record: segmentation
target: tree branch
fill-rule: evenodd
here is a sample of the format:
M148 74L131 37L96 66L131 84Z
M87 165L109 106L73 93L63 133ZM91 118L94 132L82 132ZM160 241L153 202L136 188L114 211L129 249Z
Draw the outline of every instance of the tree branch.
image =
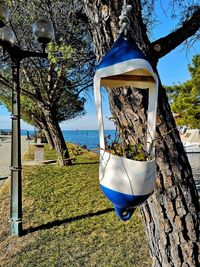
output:
M37 97L36 94L29 92L31 91L25 90L23 87L21 90L21 93L29 98L34 101L37 101L35 100L40 101Z
M88 88L93 85L93 81L87 81L89 82L84 84L87 84L79 90L76 94L77 96L87 88Z
M35 89L39 89L38 85L37 85L32 77L31 78L29 74L28 76L27 70L24 68L22 68L22 72L24 73L27 83L31 83L31 84Z
M192 36L199 30L200 26L200 7L198 7L196 11L193 14L187 21L183 22L182 26L175 31L162 38L159 39L152 43L152 46L154 50L155 55L158 59L164 56L174 49L182 43L187 39Z
M12 89L12 83L0 73L0 83L5 86L9 88L10 89Z
M26 90L26 89L22 87L21 90L22 94L26 95L27 96L34 101L36 100L37 101L43 104L44 102L41 96L41 95L40 91L38 87L34 81L27 73L25 68L22 69L22 70L28 83L31 83L34 89L34 93L30 92L32 91Z

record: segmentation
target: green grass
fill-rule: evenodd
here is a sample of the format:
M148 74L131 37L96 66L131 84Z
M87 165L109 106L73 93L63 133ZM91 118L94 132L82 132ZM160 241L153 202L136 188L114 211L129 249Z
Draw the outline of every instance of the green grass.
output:
M44 144L44 160L57 160L58 157L57 156L55 150L50 150L48 144ZM68 142L67 147L71 157L73 158L76 157L80 150L81 153L85 151L85 152L87 151L83 149L79 146L69 143ZM34 145L30 143L30 144L25 154L24 156L23 154L23 160L26 161L30 161L34 160Z
M74 165L61 168L57 165L39 166L28 166L23 168L23 223L24 235L21 237L9 237L9 183L5 184L0 192L0 201L2 204L0 211L0 216L2 219L0 223L0 266L4 267L21 266L25 267L82 266L150 266L151 262L148 253L147 243L140 217L137 210L129 222L122 222L116 217L111 205L103 195L99 189L98 174L98 156L89 152L85 152L78 157ZM55 155L45 147L45 152L50 158Z
M47 144L44 144L44 159L47 160L57 160L57 156L55 150L54 151L50 150ZM24 156L23 154L23 160L26 161L30 161L34 160L34 145L30 143L30 144L25 154Z

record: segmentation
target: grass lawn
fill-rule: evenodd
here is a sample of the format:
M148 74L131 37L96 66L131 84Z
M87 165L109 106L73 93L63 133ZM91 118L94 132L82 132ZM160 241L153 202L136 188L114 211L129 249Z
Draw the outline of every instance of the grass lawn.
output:
M0 213L0 266L4 267L18 267L22 266L26 267L81 266L151 266L151 262L148 252L147 243L139 213L137 210L129 222L125 222L119 221L112 208L112 206L99 190L98 175L98 156L89 152L85 152L81 155L76 157L76 161L73 166L60 167L57 165L33 166L28 166L23 168L23 227L24 231L22 237L13 237L9 236L9 198L10 194L9 189L10 186L8 182L3 186L0 192L0 200L1 204ZM56 157L45 146L45 152L49 160Z

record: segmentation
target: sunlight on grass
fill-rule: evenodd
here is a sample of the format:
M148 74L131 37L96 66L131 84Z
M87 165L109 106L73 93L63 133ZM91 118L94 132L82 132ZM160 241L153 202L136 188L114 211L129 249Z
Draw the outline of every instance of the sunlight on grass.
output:
M129 222L120 222L112 209L112 205L108 202L99 189L98 176L98 156L89 152L84 152L83 154L76 157L76 162L73 166L59 167L58 165L38 166L28 166L23 168L23 222L24 236L20 238L14 237L9 237L9 225L8 221L9 211L9 186L5 184L0 194L0 200L3 205L0 211L0 215L2 219L0 226L0 255L1 261L0 266L4 267L15 266L41 267L52 266L145 266L150 266L151 264L148 254L147 243L140 217L137 211ZM45 152L48 157L55 155L45 145Z

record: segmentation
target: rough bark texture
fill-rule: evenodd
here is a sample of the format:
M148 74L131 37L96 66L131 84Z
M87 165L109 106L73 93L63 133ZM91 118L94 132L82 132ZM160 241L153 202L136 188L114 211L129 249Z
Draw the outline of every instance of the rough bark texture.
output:
M37 126L44 134L46 138L48 143L51 150L55 149L55 144L54 146L53 140L51 136L50 132L48 128L48 126L46 122L47 121L42 120L44 121L38 120L35 118L36 123L37 121Z
M55 149L57 153L59 162L61 166L70 165L72 164L67 147L61 130L59 125L56 119L54 119L53 111L52 113L49 109L45 109L42 105L41 107L43 112L44 113L48 128L49 131L52 138Z
M52 139L50 133L48 129L43 127L42 130L46 138L50 149L53 150L55 149L55 147Z
M129 87L125 87L127 88L109 89L108 91L110 106L112 110L112 114L116 121L116 126L118 127L118 131L123 140L126 145L130 143L133 144L145 143L146 131L145 122L147 105L148 95L147 91L145 90L134 89Z
M160 82L159 92L156 145L157 178L155 192L141 209L140 209L145 226L149 242L150 251L153 261L153 266L159 267L182 266L198 266L199 245L198 232L199 228L198 215L199 207L197 191L194 182L191 169L172 115L170 109L165 91ZM144 130L146 117L145 114L146 96L138 90L127 88L121 88L118 90L110 90L109 93L111 112L117 119L118 128L127 128L123 141L133 143L142 141L145 136ZM120 13L123 1L104 1L82 0L84 11L88 21L89 30L93 40L97 60L100 60L113 43L117 36L118 28L118 17ZM151 44L146 34L145 26L142 21L140 0L128 1L133 5L131 36L147 56L157 73L156 65L159 57L158 49L153 46L157 43ZM163 55L169 52L177 46L180 42L174 45L173 41L170 50L170 35L167 41L168 47L162 42ZM177 31L177 38L182 41L191 36L189 33L185 36L185 31ZM192 22L191 31L193 26L198 28L194 22ZM184 32L184 38L180 35Z

